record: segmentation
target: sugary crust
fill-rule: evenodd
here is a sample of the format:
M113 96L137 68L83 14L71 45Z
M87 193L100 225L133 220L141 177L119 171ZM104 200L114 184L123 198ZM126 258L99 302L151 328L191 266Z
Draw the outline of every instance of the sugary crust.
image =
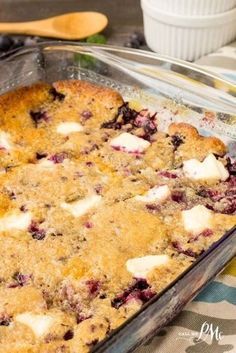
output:
M92 148L91 144L90 129L94 129L99 128L102 123L107 120L113 118L119 106L123 104L123 100L119 93L107 88L100 87L85 81L76 81L72 80L65 82L61 81L54 84L54 86L42 83L37 84L31 87L24 87L0 97L0 122L2 131L11 131L11 136L12 142L19 147L13 150L11 154L6 154L0 149L0 155L1 157L0 166L4 167L10 165L19 165L19 163L25 163L34 161L36 152L43 151L47 151L51 154L58 152L62 149L73 156L77 156L82 150ZM74 139L67 143L64 136L60 136L55 132L58 122L66 122L75 121L82 124L87 132L87 134L80 134L80 140L75 134ZM101 136L96 136L96 130L93 139L93 145L101 143ZM31 117L31 113L41 114L37 124ZM63 101L63 109L60 109L62 99Z
M190 125L182 123L170 125L168 134L159 131L155 119L147 110L135 111L124 101L118 92L83 81L58 81L51 85L42 83L26 88L21 88L0 97L0 255L2 265L0 269L0 353L88 353L99 341L129 318L156 293L162 290L191 264L199 254L221 237L223 233L236 223L234 165L225 158L226 147L218 138L201 136L195 128ZM183 175L182 162L193 157L201 161L210 153L214 153L230 171L231 175L226 181L193 180ZM202 205L213 211L212 229L194 238L184 227L181 219L182 211L190 209L197 205ZM127 269L127 260L150 255L168 255L168 263L151 269L146 278L139 278ZM129 152L112 147L111 141L125 132L149 141L148 148L141 152L136 150ZM53 319L53 323L42 336L37 337L30 326L17 321L17 315L21 314L44 315ZM76 217L67 207L75 204L85 200L95 195L96 203ZM30 223L23 229L8 228L9 218L13 215L30 215ZM144 198L153 187L168 187L168 191L163 200L150 200ZM64 134L58 132L59 124L72 122L80 126L82 130Z
M171 123L168 129L168 133L172 136L178 136L183 139L183 143L179 146L175 154L175 164L178 164L187 159L195 158L202 161L210 152L219 156L223 156L227 153L227 148L223 142L219 139L215 137L209 136L210 137L201 136L196 128L186 123Z
M39 105L47 100L49 96L48 90L52 87L48 84L44 83L39 83L32 86L24 87L11 91L1 96L0 97L1 122L1 125L11 117L17 118L18 114L29 109L29 107L35 107Z
M82 114L85 109L91 111L94 116L94 119L88 120L87 123L89 127L99 127L105 121L114 117L117 112L118 107L123 104L123 99L119 93L109 88L98 86L85 81L73 80L68 81L59 81L54 84L55 89L62 93L66 94L68 97L68 99L76 97L76 98L80 103L78 114Z

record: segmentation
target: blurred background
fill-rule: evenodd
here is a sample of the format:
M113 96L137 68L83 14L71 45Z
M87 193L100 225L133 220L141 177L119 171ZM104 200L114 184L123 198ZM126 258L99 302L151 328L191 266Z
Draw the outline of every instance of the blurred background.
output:
M102 32L102 37L85 39L83 41L124 46L139 49L152 50L158 53L189 61L195 61L200 59L200 64L222 69L236 70L236 0L108 0L0 0L0 22L17 22L37 20L71 12L94 11L102 13L108 17L108 25ZM0 36L0 53L25 45L35 44L42 39L34 37L8 36ZM212 53L216 56L205 61L204 56Z
M0 22L21 21L28 21L52 16L69 12L86 11L96 11L104 13L108 17L109 23L107 28L104 32L109 44L113 44L122 45L129 40L129 37L135 30L142 31L143 27L142 12L139 0L39 0L0 0Z

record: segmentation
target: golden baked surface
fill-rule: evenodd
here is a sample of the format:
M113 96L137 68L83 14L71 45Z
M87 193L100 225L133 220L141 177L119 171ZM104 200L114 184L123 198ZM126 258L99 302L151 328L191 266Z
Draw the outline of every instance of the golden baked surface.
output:
M223 142L214 137L202 137L193 126L183 123L171 123L167 133L158 130L158 115L152 114L145 109L138 112L130 108L118 92L83 81L59 81L51 85L41 83L0 96L0 353L79 353L88 352L101 340L180 274L203 252L229 229L236 224L236 164L225 156L227 150Z

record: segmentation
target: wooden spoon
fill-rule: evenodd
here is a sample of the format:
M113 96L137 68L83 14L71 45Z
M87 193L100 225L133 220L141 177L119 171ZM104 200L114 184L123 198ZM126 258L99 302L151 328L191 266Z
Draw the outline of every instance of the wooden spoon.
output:
M12 33L33 35L58 38L70 40L80 39L84 38L101 31L105 28L108 22L107 18L104 14L96 12L76 12L74 13L69 13L45 19L34 21L27 22L9 23L0 23L0 32L7 33Z

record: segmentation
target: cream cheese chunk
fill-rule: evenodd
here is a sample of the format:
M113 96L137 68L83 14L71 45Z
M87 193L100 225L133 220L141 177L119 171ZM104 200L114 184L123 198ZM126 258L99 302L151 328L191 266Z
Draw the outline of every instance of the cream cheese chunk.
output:
M170 195L171 193L169 187L166 185L161 185L163 186L158 186L154 187L148 191L148 192L143 195L139 195L135 196L135 200L145 202L162 202L166 200Z
M139 278L146 278L146 277L151 270L162 265L166 265L169 261L170 259L168 255L148 255L146 256L137 258L129 259L126 263L126 267L129 273L130 272L134 277Z
M182 219L185 230L195 235L199 234L206 229L208 229L212 227L212 212L202 205L198 205L191 208L193 209L182 211Z
M70 212L74 217L79 217L83 215L89 211L89 209L90 209L97 206L100 202L102 198L101 196L97 195L92 195L85 198L84 199L69 203L61 203L61 207L66 210Z
M10 214L4 216L1 218L0 219L0 232L7 231L15 229L16 230L24 230L28 228L31 222L31 215L29 212L23 213L18 212Z
M74 132L79 132L83 130L83 126L79 123L75 122L62 122L64 123L60 123L57 127L57 129L56 131L61 134L66 135L67 135Z
M225 181L229 176L229 172L227 170L224 166L222 162L218 161L216 158L213 154L209 154L204 160L205 161L201 162L196 159L191 159L183 162L183 168L184 174L188 177L196 180L205 179L212 179Z
M10 135L7 133L3 131L0 131L0 149L3 149L10 150L12 146L10 140Z
M58 166L61 165L65 166L64 167L71 163L71 161L67 158L66 158L60 162L57 163L52 160L47 158L44 158L40 160L39 161L36 165L44 169L52 171Z
M126 132L124 132L111 140L110 145L114 148L123 151L131 153L141 153L150 146L150 142L131 134Z
M52 161L48 159L44 158L42 159L38 162L38 166L39 166L46 169L54 169L55 167L55 163Z
M34 314L30 312L24 312L26 313L18 314L15 318L16 321L29 327L34 333L36 337L40 337L43 336L48 333L49 330L56 320L51 315Z

